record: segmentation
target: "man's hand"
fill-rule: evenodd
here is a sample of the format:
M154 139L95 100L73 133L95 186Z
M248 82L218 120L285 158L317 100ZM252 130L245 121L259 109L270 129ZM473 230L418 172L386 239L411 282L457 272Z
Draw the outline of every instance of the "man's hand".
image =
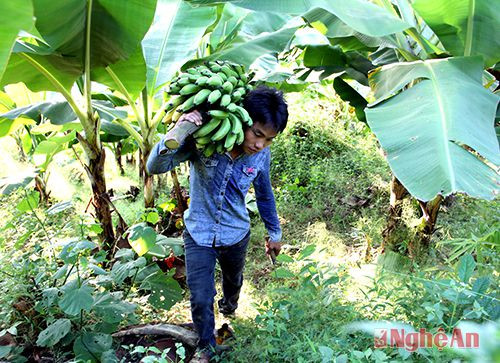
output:
M266 237L265 245L266 253L271 259L271 260L274 265L276 256L279 255L282 246L281 242L276 242L270 241L269 237Z
M196 110L191 112L190 113L184 114L180 117L177 123L178 124L186 122L190 122L193 123L198 126L201 126L203 121L202 120L202 116L200 112Z

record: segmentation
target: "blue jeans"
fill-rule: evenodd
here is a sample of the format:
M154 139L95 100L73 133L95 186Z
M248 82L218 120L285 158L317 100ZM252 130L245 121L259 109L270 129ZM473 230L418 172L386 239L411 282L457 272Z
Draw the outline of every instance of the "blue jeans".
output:
M229 246L209 247L197 245L187 230L183 234L185 249L187 281L190 292L192 319L200 338L198 344L199 348L216 347L214 332L215 325L213 305L216 292L214 274L216 261L218 260L222 271L222 279L223 299L218 303L227 310L236 310L239 295L243 281L243 272L247 247L250 237L250 230L240 242Z

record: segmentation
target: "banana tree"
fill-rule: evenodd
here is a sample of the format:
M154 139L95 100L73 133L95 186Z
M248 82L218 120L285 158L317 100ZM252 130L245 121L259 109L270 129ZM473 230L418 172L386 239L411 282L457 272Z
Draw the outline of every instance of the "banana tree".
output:
M224 1L243 8L293 15L301 14L311 27L322 33L328 42L307 44L301 57L305 67L322 71L321 79L335 76L334 89L346 100L352 102L360 119L366 118L368 124L379 140L395 177L393 185L393 197L405 195L396 187L406 189L419 200L423 215L421 230L427 243L436 221L437 213L442 197L459 191L478 198L493 199L498 193L498 176L499 146L493 126L499 98L490 88L495 78L483 70L495 65L500 59L499 39L489 36L500 31L500 3L481 0L472 2L465 0L444 1L418 0L411 2L407 0L348 1L298 0L284 2L244 1ZM353 83L370 86L376 99L365 99L352 87ZM190 0L197 4L214 3L208 0Z
M85 168L91 184L93 193L92 201L96 215L102 226L101 239L109 257L113 249L114 235L109 198L107 194L104 167L105 155L100 137L101 120L92 102L92 80L91 73L93 69L113 64L130 57L134 53L152 21L157 0L136 1L100 0L73 0L62 2L54 2L45 0L20 1L23 12L13 9L19 5L11 2L2 2L2 17L18 16L20 20L16 22L12 21L2 22L0 26L0 35L9 36L2 43L0 62L0 86L23 81L31 91L51 90L60 93L65 99L81 124L82 131L75 131L75 135L84 151L86 157ZM83 94L72 92L72 88L79 77L83 77Z
M159 0L152 25L139 46L129 59L121 61L111 65L94 69L92 73L93 79L109 87L120 94L127 100L131 114L128 118L119 118L114 121L126 129L138 145L140 152L140 174L143 180L145 205L146 208L154 207L153 178L147 171L145 165L154 144L158 127L164 116L164 110L168 100L163 98L161 91L181 66L185 62L196 54L198 45L206 30L217 18L217 9L213 7L203 7L194 9L182 0Z
M268 13L261 13L228 5L224 6L191 6L189 2L178 0L160 0L153 24L142 42L142 53L138 51L128 60L94 71L97 80L123 95L128 101L132 114L128 120L115 120L128 131L139 147L141 152L140 168L144 183L145 207L154 207L153 190L153 179L144 167L154 143L158 127L164 116L163 110L169 100L161 98L161 90L182 66L186 67L212 58L229 59L248 66L254 60L264 54L282 51L287 45L297 28L294 24L287 26L287 22L292 17ZM133 125L140 127L140 132L134 131ZM262 22L264 16L266 21Z

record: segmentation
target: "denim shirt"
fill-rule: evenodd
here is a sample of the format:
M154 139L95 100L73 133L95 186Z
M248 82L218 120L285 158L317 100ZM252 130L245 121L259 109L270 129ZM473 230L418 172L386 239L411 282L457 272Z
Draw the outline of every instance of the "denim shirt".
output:
M270 151L268 147L253 155L242 154L233 160L228 153L222 154L214 153L211 157L206 157L197 150L192 138L188 138L178 149L172 150L165 147L163 139L155 145L147 161L147 168L150 174L160 174L168 171L186 160L190 160L190 204L184 215L184 219L187 230L198 245L210 247L214 246L228 246L236 243L243 239L250 229L250 218L246 209L245 196L253 182L258 210L268 232L271 241L277 242L281 241L282 233L278 217L270 180Z

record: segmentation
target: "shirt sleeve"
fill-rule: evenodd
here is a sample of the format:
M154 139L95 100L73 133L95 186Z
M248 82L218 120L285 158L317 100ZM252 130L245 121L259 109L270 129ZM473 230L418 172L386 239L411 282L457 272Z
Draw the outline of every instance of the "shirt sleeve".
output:
M282 232L279 221L273 192L270 179L270 152L268 149L263 167L253 182L256 196L256 201L259 212L267 230L271 241L274 242L280 242L282 237Z
M178 149L170 149L166 147L164 142L165 134L158 143L153 148L150 154L146 165L147 169L150 174L159 174L167 172L171 170L182 162L188 160L193 156L195 148L192 138L187 138L183 144L182 143Z

